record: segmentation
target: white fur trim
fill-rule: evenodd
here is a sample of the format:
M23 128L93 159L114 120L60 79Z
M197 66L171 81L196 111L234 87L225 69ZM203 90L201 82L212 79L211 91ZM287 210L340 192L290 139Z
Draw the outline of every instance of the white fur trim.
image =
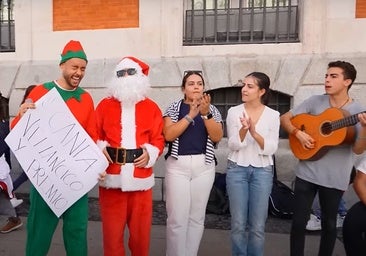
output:
M125 148L129 149L133 149L137 147L136 142L136 130L135 109L135 105L131 106L126 106L122 107L121 112L122 112L121 121L122 130L121 133L121 145ZM121 107L123 104L122 102Z
M109 143L107 141L97 140L97 144L98 148L102 151L108 146L109 146Z
M149 155L149 161L145 168L149 168L153 166L155 163L159 155L159 149L151 144L146 143L141 146L141 147L146 149Z
M107 174L104 181L99 184L101 187L110 188L119 188L123 191L142 191L147 190L153 187L155 183L155 180L153 172L152 175L146 178L137 178L133 176L134 167L133 164L127 164L122 167L121 174L120 174L115 175Z
M119 188L123 191L138 191L147 190L153 187L155 183L154 174L153 174L146 178L138 178L134 177L134 173L135 167L133 163L128 163L122 166L120 174L115 175L107 174L105 178L104 182L100 182L100 186L108 188ZM136 148L136 134L135 105L131 106L127 106L122 103L121 116L121 123L122 127L121 134L121 144L124 148L131 149ZM154 149L149 149L152 155L154 157Z

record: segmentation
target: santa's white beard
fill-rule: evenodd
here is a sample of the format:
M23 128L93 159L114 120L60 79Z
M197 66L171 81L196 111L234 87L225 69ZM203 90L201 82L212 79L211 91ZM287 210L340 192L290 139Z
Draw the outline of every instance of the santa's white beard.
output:
M137 74L135 75L122 77L118 78L119 77L114 77L108 84L108 96L113 97L120 101L125 105L133 105L142 100L146 97L150 87L149 79L145 76Z

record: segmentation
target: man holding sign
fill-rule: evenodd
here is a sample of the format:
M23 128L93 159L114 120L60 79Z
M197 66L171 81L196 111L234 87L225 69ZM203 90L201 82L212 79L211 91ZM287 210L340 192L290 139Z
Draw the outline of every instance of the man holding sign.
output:
M58 92L62 99L66 104L69 110L76 119L75 123L80 124L95 143L97 138L94 105L91 95L78 86L84 76L87 63L87 57L79 41L69 41L62 51L60 64L61 76L57 80L39 85L33 89L28 98L20 107L19 112L11 124L14 131L26 121L19 122L22 117L28 121L24 134L34 128L32 135L23 138L25 147L31 145L40 157L23 168L33 183L30 194L30 207L27 224L27 234L26 255L47 255L54 232L58 224L59 217L53 208L51 209L49 201L45 202L45 195L39 192L47 191L52 199L53 207L61 207L67 203L67 195L63 196L59 191L57 182L69 186L71 191L81 190L83 183L76 179L77 175L73 174L71 168L65 164L71 160L77 161L79 156L87 149L91 148L89 144L77 144L81 147L76 147L77 138L81 138L80 131L71 136L76 124L57 129L61 121L55 124L58 119L57 113L61 111L51 107L46 111L53 114L51 118L47 119L47 124L54 129L55 136L64 138L63 145L71 147L68 154L61 155L52 138L45 136L42 140L40 131L45 125L40 125L45 116L32 120L32 113L23 117L27 110L37 106L37 110L44 106L43 96ZM63 219L63 237L67 255L88 255L87 238L88 208L87 192L74 202L60 214ZM38 133L40 138L36 144L33 139ZM49 178L53 175L58 178L52 183ZM86 174L89 167L82 170L76 170ZM95 157L93 162L99 162L99 158ZM40 145L47 143L48 147ZM81 160L86 163L86 157ZM38 128L34 129L38 121ZM27 158L24 154L21 158ZM97 183L97 177L94 182Z

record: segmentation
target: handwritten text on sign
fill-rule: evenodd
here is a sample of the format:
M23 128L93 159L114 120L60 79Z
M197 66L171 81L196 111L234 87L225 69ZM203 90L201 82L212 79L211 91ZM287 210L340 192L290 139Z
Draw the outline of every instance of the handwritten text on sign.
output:
M53 211L58 217L79 199L93 188L96 184L100 173L104 172L108 164L107 160L100 150L72 114L55 88L49 91L49 92L36 102L36 109L27 111L7 137L5 140L13 152L25 172L34 186Z

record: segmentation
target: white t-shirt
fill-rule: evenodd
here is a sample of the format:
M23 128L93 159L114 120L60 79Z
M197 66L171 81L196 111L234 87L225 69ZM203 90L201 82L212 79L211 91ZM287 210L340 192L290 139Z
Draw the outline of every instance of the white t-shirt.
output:
M354 165L356 169L357 170L364 173L365 175L366 173L366 153L363 153L363 154L356 156L356 158L355 165Z

